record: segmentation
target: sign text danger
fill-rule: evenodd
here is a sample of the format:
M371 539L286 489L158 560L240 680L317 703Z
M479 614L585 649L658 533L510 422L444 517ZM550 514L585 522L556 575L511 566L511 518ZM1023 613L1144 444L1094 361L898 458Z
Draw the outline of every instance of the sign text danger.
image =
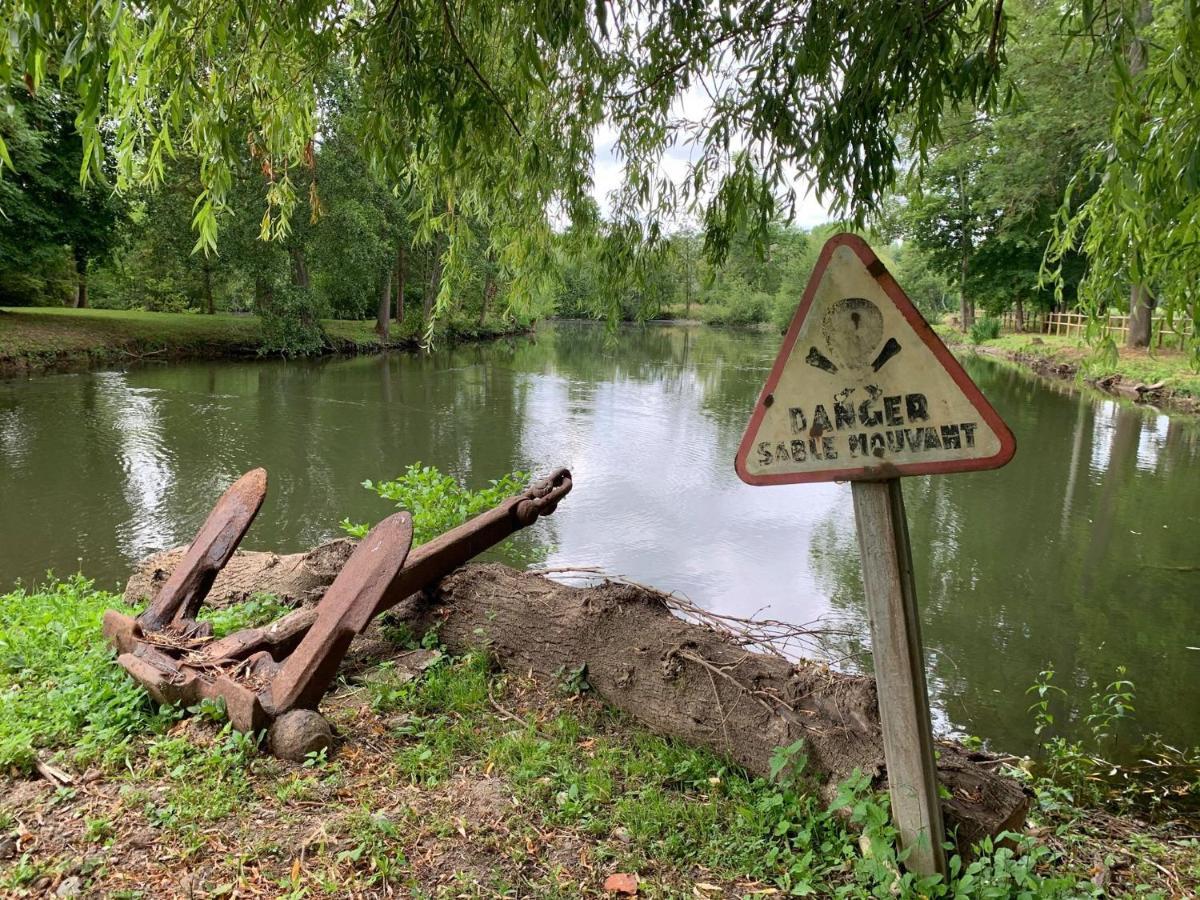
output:
M792 438L786 441L759 441L755 447L758 466L766 467L774 464L861 458L887 459L893 457L974 447L978 422L930 422L928 398L922 393L885 395L876 385L867 385L864 389L865 396L855 397L855 388L847 387L834 396L831 403L816 405L810 409L800 406L788 407L788 417Z

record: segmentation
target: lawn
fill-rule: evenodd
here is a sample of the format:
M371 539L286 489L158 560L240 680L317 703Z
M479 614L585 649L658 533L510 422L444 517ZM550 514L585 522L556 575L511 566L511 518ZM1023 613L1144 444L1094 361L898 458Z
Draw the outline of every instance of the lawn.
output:
M1122 381L1134 384L1155 385L1161 383L1164 391L1187 398L1200 398L1200 373L1190 352L1173 349L1145 349L1115 348L1117 353L1089 345L1082 338L1053 335L1006 333L978 345L983 352L996 352L1013 359L1041 359L1053 366L1067 366L1089 380L1098 380L1110 375L1119 375ZM970 346L966 337L954 329L938 325L937 332L951 346Z
M261 328L257 316L223 313L208 315L119 310L30 307L22 308L0 308L0 369L34 369L52 365L95 362L113 362L170 358L216 358L257 356L261 347ZM322 320L332 352L369 352L382 348L371 320ZM450 322L445 331L450 338L494 336L511 329L499 323L491 323L480 329ZM419 337L415 319L405 334L394 326L388 348L415 348Z

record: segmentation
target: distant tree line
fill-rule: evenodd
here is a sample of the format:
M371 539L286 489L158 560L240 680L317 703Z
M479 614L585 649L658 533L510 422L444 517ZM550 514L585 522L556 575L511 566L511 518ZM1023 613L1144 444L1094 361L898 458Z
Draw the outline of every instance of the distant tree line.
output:
M200 246L194 226L201 168L199 160L184 153L164 161L161 182L117 195L110 180L96 179L81 185L82 142L75 127L76 110L68 99L51 89L32 95L21 87L12 90L13 106L0 109L0 129L14 166L0 180L0 305L69 305L200 313L247 312L263 318L265 347L289 353L309 353L322 345L321 318L374 319L381 337L431 335L435 328L469 332L496 318L513 316L505 297L509 281L490 252L486 223L468 216L460 226L477 237L459 244L454 262L461 275L452 294L442 283L448 248L446 236L421 228L423 208L444 209L444 201L420 195L405 180L389 181L374 168L353 136L354 117L363 115L352 81L342 77L326 86L322 138L313 145L306 166L290 175L294 189L305 197L304 213L290 217L285 227L272 234L263 199L273 186L270 164L252 145L242 157L225 197L220 245L214 250Z
M418 2L393 5L216 0L202 7L149 0L131 17L117 0L97 0L84 15L64 0L21 0L0 6L0 230L0 302L130 303L155 308L254 309L282 347L312 347L323 315L375 315L382 333L399 311L427 334L440 318L485 319L499 308L524 319L546 314L549 302L613 320L681 301L719 322L776 319L814 251L787 222L796 200L793 173L802 172L839 216L897 242L894 256L940 304L952 293L963 329L978 315L1052 307L1131 312L1130 343L1148 344L1153 313L1200 323L1200 153L1200 13L1181 0L1014 0L909 5L869 0L854 11L785 2L534 4ZM611 128L624 174L601 216L593 195L597 129ZM660 166L683 141L690 146L687 179L671 184ZM680 100L701 87L710 101L699 114L680 114ZM688 219L695 231L668 227Z

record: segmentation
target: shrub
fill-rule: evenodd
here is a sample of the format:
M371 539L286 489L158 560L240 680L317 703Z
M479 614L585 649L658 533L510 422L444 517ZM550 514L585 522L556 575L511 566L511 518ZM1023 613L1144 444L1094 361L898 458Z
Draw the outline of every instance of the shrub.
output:
M721 302L705 304L699 308L700 317L709 325L741 326L758 324L768 320L769 295L761 292L748 292L725 300Z
M279 354L285 356L303 356L318 353L326 346L327 340L319 320L319 311L315 296L311 289L289 284L276 286L269 301L259 304L258 311L262 326L262 339L261 350L262 354Z
M437 469L417 462L408 466L403 475L389 481L364 481L362 486L388 500L394 501L397 509L406 510L412 514L415 546L430 540L496 505L506 498L524 490L530 477L525 473L516 471L489 482L487 487L477 490L467 489L450 476L444 475ZM371 528L365 524L355 524L344 518L340 525L351 536L363 538Z
M989 340L997 339L1000 335L1001 323L999 319L990 316L986 316L975 321L970 330L970 339L972 343L977 345Z

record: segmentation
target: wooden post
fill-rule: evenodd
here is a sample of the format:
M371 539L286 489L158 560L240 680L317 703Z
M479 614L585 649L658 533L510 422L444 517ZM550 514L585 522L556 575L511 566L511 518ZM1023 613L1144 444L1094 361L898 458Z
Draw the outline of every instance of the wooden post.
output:
M943 821L939 798L910 544L899 477L881 482L852 482L852 492L870 626L893 820L900 834L902 846L909 851L905 867L921 875L946 874Z

